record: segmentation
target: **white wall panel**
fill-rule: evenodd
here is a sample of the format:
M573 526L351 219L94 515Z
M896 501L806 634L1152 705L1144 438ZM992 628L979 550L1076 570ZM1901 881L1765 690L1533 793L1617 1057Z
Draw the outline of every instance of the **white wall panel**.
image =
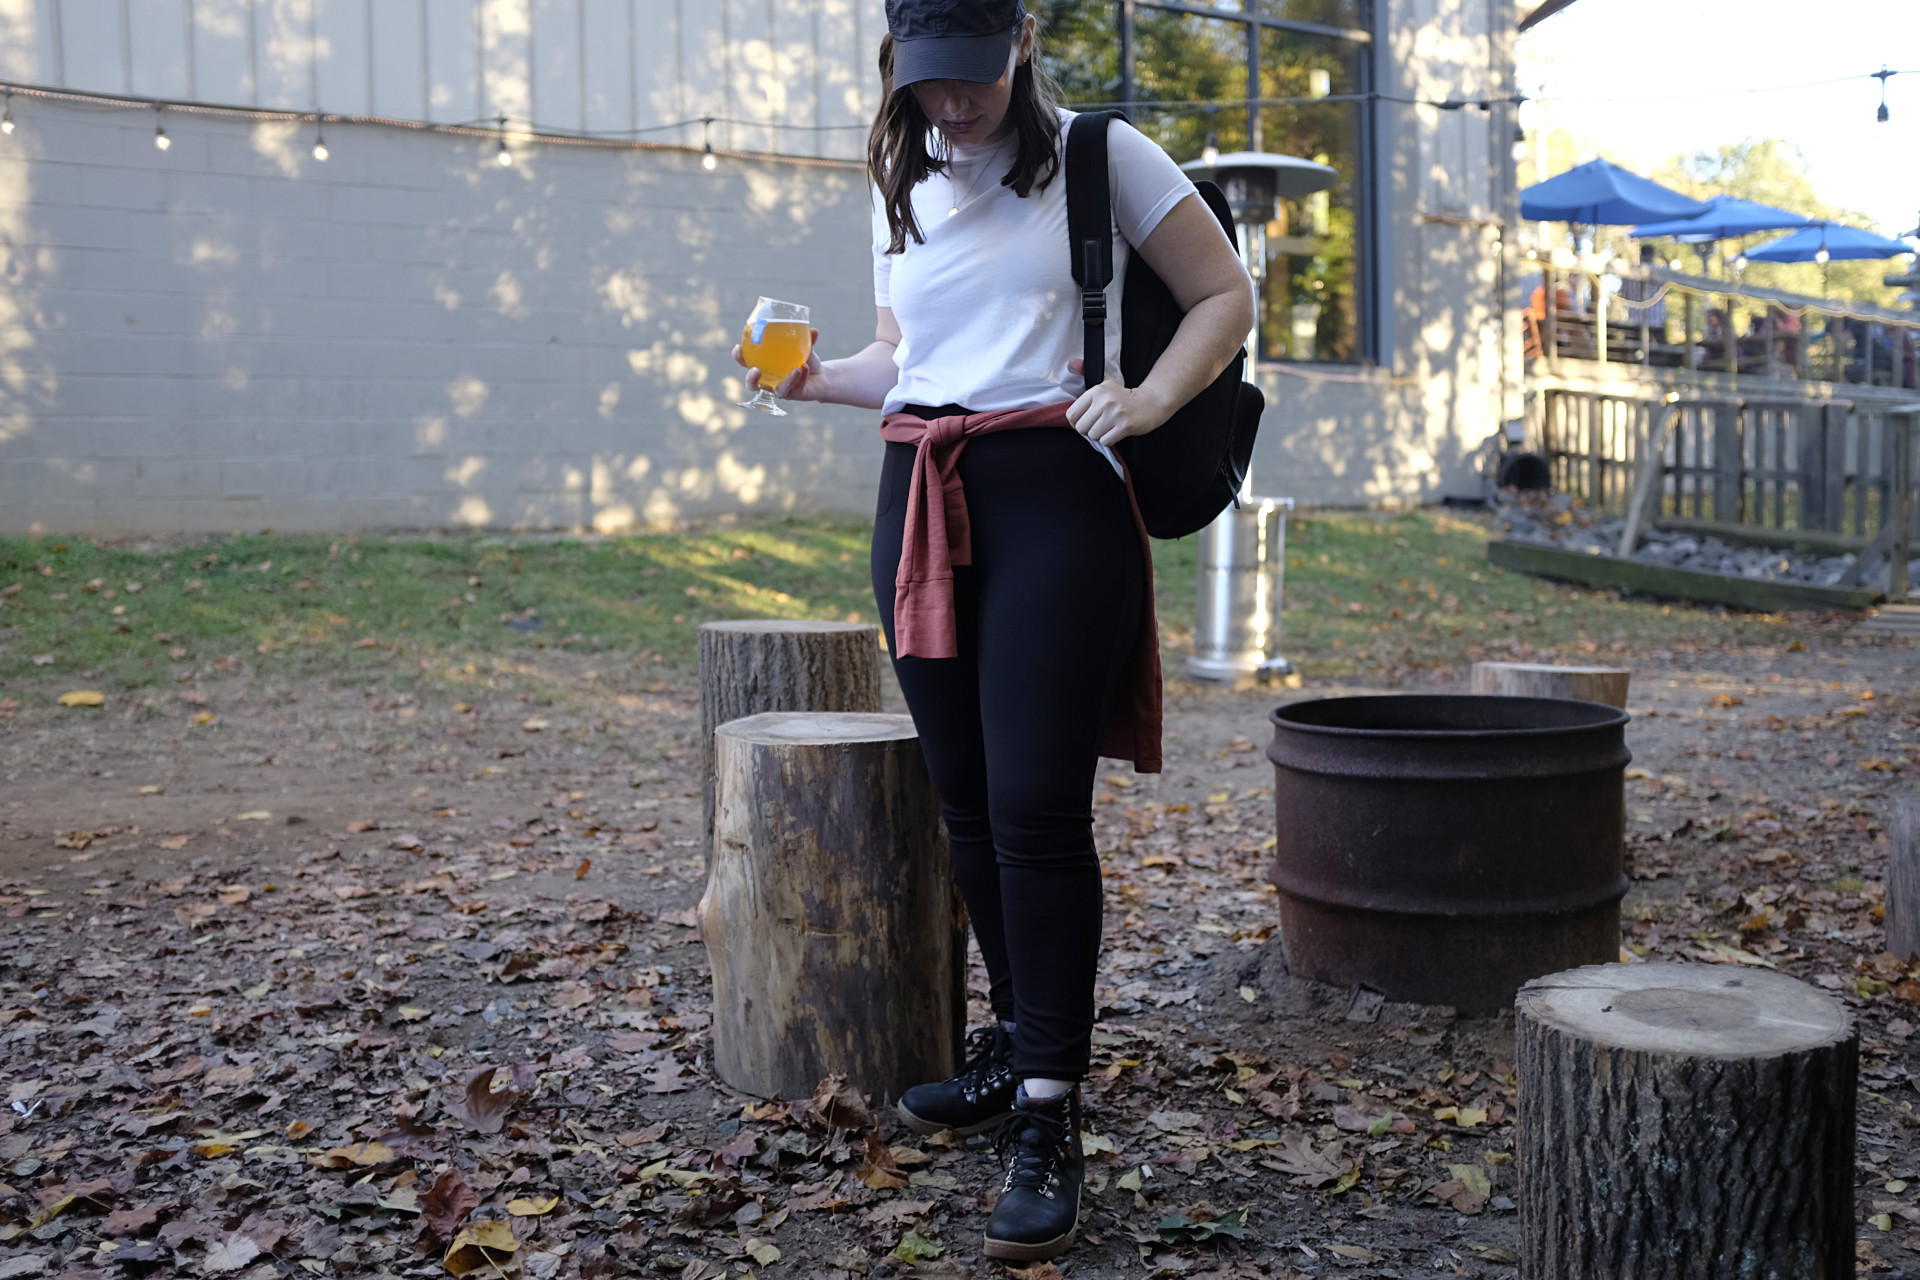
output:
M503 114L518 124L533 118L530 0L479 0L483 62L482 111L489 116Z
M683 75L683 59L690 48L681 0L631 0L634 11L634 62L637 78L637 129L647 129L688 119L702 113L692 105L688 88L695 80ZM645 133L646 140L697 146L699 139L697 128Z
M584 119L582 95L580 0L532 0L533 104L531 115L541 128L572 132L581 131Z
M344 114L372 114L372 91L370 81L370 51L367 0L315 0L318 47L318 103L322 110ZM410 7L402 0L376 0L376 5L390 5L403 10Z
M314 42L315 0L255 0L255 63L259 76L259 102L262 106L306 111L315 105Z
M623 132L635 128L633 0L580 0L584 35L584 91L585 129L595 132Z
M821 134L821 154L842 158L857 158L864 143L862 129L870 122L874 95L869 89L871 59L862 28L860 6L857 0L820 0L819 119L824 126L855 126L828 130Z
M121 10L118 0L61 0L60 21L67 84L101 89L118 93L130 92L125 64Z
M421 120L429 118L426 99L427 79L424 34L427 0L378 0L372 12L372 113L394 119Z
M804 127L818 124L820 77L817 54L820 0L769 0L770 119L790 122L794 127L772 130L772 149L784 154L819 155L822 135L817 128Z
M727 9L738 0L679 0L680 35L681 99L686 119L705 116L724 117L737 114L738 99L729 86L731 67L738 59L729 57ZM712 138L716 147L743 147L749 145L746 132L729 125L715 125ZM700 145L701 137L698 127L689 130L689 145Z
M731 109L727 114L747 123L732 126L733 144L743 149L773 150L778 134L766 124L777 117L785 96L785 84L778 78L773 36L772 9L774 0L716 0L728 29L725 63L725 74Z
M477 41L477 18L474 0L425 0L427 14L426 29L426 62L428 81L428 120L457 123L471 122L485 113L479 93L479 51Z
M250 105L256 103L254 64L254 17L252 0L193 0L195 98L214 103ZM74 83L74 87L99 87Z
M189 30L185 0L127 0L127 15L131 44L132 93L180 100L189 97Z
M60 81L54 34L56 0L0 0L0 74L9 79L30 84L57 85Z

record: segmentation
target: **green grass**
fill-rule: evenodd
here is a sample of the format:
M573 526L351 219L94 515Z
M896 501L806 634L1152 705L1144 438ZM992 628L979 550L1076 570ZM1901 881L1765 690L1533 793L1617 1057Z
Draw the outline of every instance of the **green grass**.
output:
M704 532L618 538L234 536L144 550L66 539L0 540L0 680L41 672L137 687L171 678L176 660L234 659L293 667L390 669L395 654L458 660L507 657L540 648L630 654L671 667L691 666L698 623L723 617L875 618L866 565L869 525L863 520L782 519ZM1483 526L1433 510L1401 514L1323 513L1290 524L1282 647L1310 677L1395 678L1513 650L1606 654L1613 644L1690 646L1789 641L1803 625L1788 619L1628 601L1508 574L1485 564ZM1192 539L1155 548L1162 632L1176 651L1190 643L1196 544Z

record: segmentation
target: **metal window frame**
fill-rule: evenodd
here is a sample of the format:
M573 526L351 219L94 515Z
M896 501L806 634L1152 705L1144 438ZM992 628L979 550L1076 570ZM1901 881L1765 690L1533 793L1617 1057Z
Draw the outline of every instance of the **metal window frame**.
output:
M1261 112L1261 35L1269 29L1345 41L1356 46L1360 106L1356 123L1354 172L1347 177L1354 184L1356 229L1360 237L1353 284L1358 315L1355 362L1380 364L1389 340L1383 324L1384 306L1379 291L1381 261L1378 158L1377 103L1372 98L1377 80L1376 62L1381 46L1375 35L1375 0L1358 0L1362 28L1346 28L1269 16L1251 9L1233 10L1179 0L1114 0L1119 49L1120 97L1129 115L1135 113L1136 92L1134 24L1138 9L1149 9L1242 25L1246 44L1246 98L1248 148L1263 151Z

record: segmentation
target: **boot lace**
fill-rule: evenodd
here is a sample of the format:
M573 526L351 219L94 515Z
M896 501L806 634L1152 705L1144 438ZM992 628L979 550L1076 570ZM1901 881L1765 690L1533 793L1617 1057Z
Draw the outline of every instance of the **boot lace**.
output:
M1061 1170L1070 1157L1073 1131L1078 1125L1078 1101L1075 1097L1066 1105L1055 1108L1017 1110L996 1130L993 1147L1005 1172L1002 1195L1020 1188L1030 1189L1051 1200L1061 1187Z
M1000 1038L1000 1031L992 1026L971 1030L966 1037L970 1053L961 1070L954 1079L971 1102L993 1090L999 1077L1010 1072L1009 1065L995 1057Z

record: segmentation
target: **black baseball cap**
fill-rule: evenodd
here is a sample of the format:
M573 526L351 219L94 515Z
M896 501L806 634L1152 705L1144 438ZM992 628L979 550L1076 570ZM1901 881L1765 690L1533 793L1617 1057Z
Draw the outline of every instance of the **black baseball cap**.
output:
M921 81L945 78L987 84L998 80L1006 71L1015 33L1028 16L1020 0L886 0L888 29L893 38L893 86L897 89Z

